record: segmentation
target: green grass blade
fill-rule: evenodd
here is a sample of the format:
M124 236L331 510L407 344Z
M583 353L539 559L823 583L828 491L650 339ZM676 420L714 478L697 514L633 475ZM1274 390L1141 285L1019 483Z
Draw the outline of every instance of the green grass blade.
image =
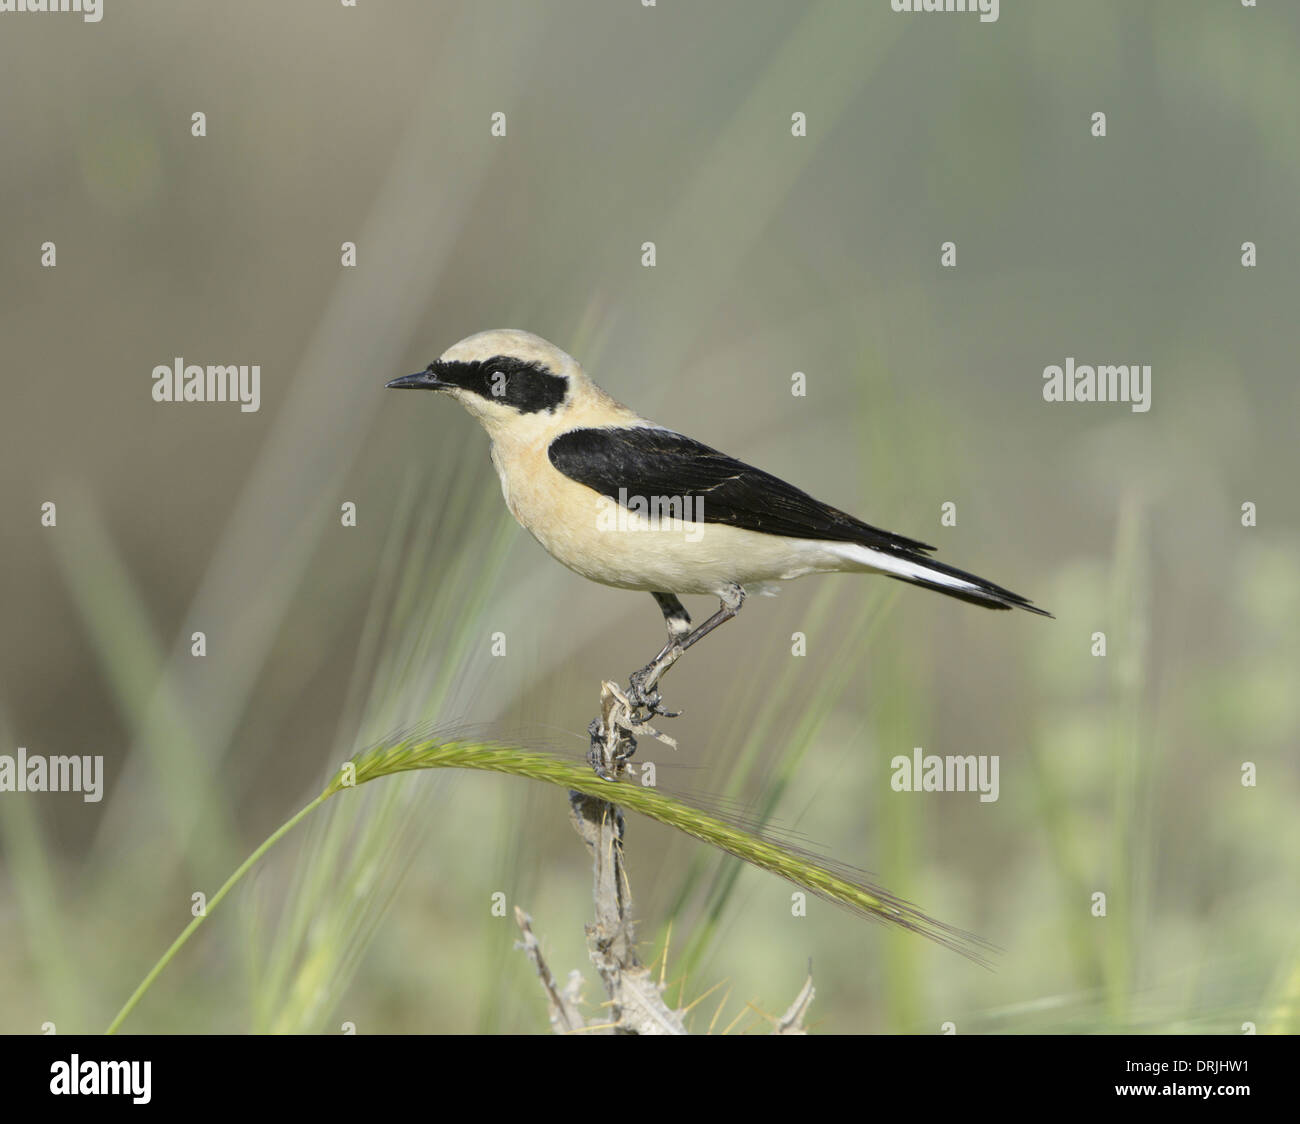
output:
M626 783L614 784L598 779L586 765L518 747L480 740L405 739L358 754L333 778L320 795L269 836L226 881L209 902L204 916L193 918L142 981L107 1028L110 1034L119 1028L161 972L246 873L300 822L337 793L385 776L426 769L469 768L527 778L595 796L654 819L866 917L911 930L984 964L992 947L976 937L935 920L899 898L817 858L737 828L726 821L658 791Z

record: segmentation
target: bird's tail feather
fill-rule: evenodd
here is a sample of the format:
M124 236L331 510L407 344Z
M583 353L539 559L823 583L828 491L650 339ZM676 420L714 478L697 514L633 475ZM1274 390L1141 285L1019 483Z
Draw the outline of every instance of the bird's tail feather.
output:
M1034 605L1026 598L975 575L910 551L883 551L853 543L835 544L841 556L863 568L878 571L891 577L987 608L1003 610L1018 608L1051 618L1051 613Z

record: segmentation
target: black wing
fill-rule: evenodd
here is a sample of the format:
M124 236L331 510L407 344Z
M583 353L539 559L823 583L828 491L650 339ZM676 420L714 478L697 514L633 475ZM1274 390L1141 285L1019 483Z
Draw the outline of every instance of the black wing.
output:
M876 528L821 502L783 480L678 433L657 427L604 427L570 430L550 444L549 461L564 475L618 502L621 488L627 497L677 497L702 501L695 508L702 511L704 523L724 524L762 533L808 539L851 542L890 552L932 551L932 546Z

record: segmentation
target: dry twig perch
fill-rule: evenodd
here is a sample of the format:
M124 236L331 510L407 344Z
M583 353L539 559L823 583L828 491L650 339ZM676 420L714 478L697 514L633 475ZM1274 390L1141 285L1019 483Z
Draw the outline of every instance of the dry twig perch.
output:
M663 989L637 957L631 908L631 891L624 864L624 821L620 808L596 797L570 790L570 818L592 855L595 923L586 927L589 955L600 976L608 998L607 1015L586 1024L577 1007L582 975L574 970L563 992L558 988L531 929L531 918L518 907L514 913L524 939L519 944L535 967L547 996L551 1026L556 1033L593 1032L639 1034L685 1034L684 1011L672 1009L664 1002ZM675 747L675 741L642 721L623 690L615 682L602 683L601 716L591 722L589 758L596 773L612 783L621 782L636 746L636 736L647 734ZM787 1013L773 1020L775 1034L802 1034L804 1017L813 995L811 975Z

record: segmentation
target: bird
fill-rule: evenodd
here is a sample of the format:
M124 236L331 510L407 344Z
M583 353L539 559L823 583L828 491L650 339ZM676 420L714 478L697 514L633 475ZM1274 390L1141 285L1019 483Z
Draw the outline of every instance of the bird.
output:
M658 683L687 650L739 613L748 593L773 593L777 583L816 573L861 572L880 574L991 610L1021 609L1050 618L1050 613L1000 585L931 558L934 546L866 523L815 498L782 479L637 414L600 389L572 356L539 336L519 329L495 329L471 335L454 344L422 371L387 381L386 388L432 390L452 397L481 423L490 440L490 455L511 515L556 559L577 574L610 587L652 593L666 624L667 641L657 656L630 677L627 698L638 713L676 717L664 707ZM679 597L706 594L719 598L718 611L695 627Z

